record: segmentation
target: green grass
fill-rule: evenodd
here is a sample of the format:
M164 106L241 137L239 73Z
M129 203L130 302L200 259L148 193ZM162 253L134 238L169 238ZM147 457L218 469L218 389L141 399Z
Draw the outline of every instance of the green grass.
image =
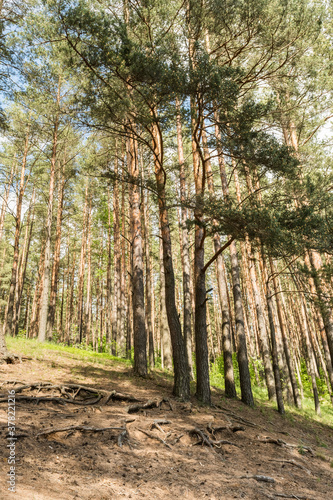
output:
M320 394L321 415L315 414L314 401L312 395L311 386L306 373L302 369L302 378L304 389L304 398L302 402L302 409L298 409L291 405L285 404L286 413L284 417L295 424L298 416L306 419L315 421L333 428L333 407L331 403L329 395L323 384L318 379L318 387ZM268 411L264 409L277 410L276 401L268 401L267 390L262 380L262 385L256 385L253 368L254 367L250 366L253 396L255 401L255 406L264 413ZM224 391L223 360L221 356L211 365L210 378L212 386ZM237 394L240 395L240 385L236 357L234 357L234 371ZM326 447L326 443L318 444L318 446ZM262 367L259 364L258 372Z
M60 344L56 344L52 342L47 342L41 343L35 339L31 339L7 337L6 340L8 350L14 353L18 352L24 355L31 356L39 360L44 358L48 351L54 351L71 354L74 359L100 363L104 363L110 361L115 361L126 365L131 366L131 360L120 358L107 353L99 353L76 347L65 346Z

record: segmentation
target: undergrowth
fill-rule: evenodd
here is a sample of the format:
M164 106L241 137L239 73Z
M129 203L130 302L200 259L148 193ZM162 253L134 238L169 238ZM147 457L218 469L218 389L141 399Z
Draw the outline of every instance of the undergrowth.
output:
M20 337L7 337L6 341L9 350L14 353L18 352L23 355L31 356L38 360L43 360L47 355L47 351L55 351L66 354L79 361L83 361L106 364L117 362L131 367L132 360L117 357L105 352L99 353L86 349L84 345L74 347L52 342L41 343L35 339L28 339ZM320 396L321 412L321 416L315 413L311 386L311 382L307 374L305 363L302 363L302 380L304 391L304 398L302 402L302 409L300 410L291 405L285 404L286 413L285 418L296 424L298 416L324 424L333 427L333 409L327 389L321 379L318 379L318 388ZM264 412L267 409L276 409L276 405L275 401L268 401L266 387L263 378L263 369L260 363L256 361L257 365L257 372L259 375L259 385L256 380L253 364L250 364L250 371L252 383L252 389L256 407L260 409ZM224 389L223 364L223 357L219 356L211 365L210 374L210 380L211 386L223 391ZM240 395L240 386L236 355L233 358L236 389L239 397ZM153 370L152 375L157 374L158 371L162 371L167 378L171 379L171 374L166 370L161 370L160 358L157 357L157 370ZM191 393L195 394L195 385L193 381L191 384ZM195 359L194 361L194 374L195 372Z
M307 419L311 419L326 425L333 427L333 407L325 384L322 378L317 379L317 383L320 400L321 411L321 415L316 415L313 399L311 381L307 374L305 361L303 361L301 367L301 375L304 392L304 397L302 403L302 409L297 409L296 407L285 402L285 409L286 411L285 418L292 422L296 422L297 416L301 416ZM263 368L260 362L256 361L257 367L257 371L259 374L259 386L256 382L253 363L250 364L250 371L253 394L256 406L276 409L276 401L268 401L268 395L264 380L264 375ZM224 390L223 361L223 356L219 356L211 365L210 376L211 385L221 390ZM240 397L240 385L238 368L236 355L234 355L233 360L236 390Z

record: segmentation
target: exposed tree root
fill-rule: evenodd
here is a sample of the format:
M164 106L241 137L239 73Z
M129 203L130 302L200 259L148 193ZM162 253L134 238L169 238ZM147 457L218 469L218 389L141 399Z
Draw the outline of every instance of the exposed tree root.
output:
M221 405L216 405L216 407L222 410L226 413L231 415L234 420L241 422L249 426L254 427L258 427L258 425L248 420L241 417L229 409L224 407Z
M178 443L180 439L184 436L184 433L181 434L175 438L175 440L173 444L174 444L174 445Z
M41 390L48 391L59 391L63 398L52 397L20 396L16 396L17 400L22 399L29 401L35 401L38 403L41 401L53 401L61 404L66 402L81 405L89 405L99 403L105 396L105 406L110 400L131 401L140 401L133 396L119 393L114 390L110 392L105 390L88 387L76 384L69 384L63 385L53 384L49 382L36 382L38 383L25 384L15 388L15 393L16 395L26 390L36 390L38 394ZM7 394L0 394L0 403L7 401ZM9 381L7 382L0 385L16 385L18 381ZM85 393L91 395L88 398L84 396ZM91 397L93 394L94 398Z
M22 358L20 356L7 352L0 354L0 365L3 364L11 364L20 363L22 362Z
M215 438L215 433L218 432L225 430L229 431L230 432L235 433L239 431L245 431L245 427L238 425L232 425L215 427L215 429L212 424L214 422L209 422L207 425L207 429L210 434Z
M277 498L290 498L298 500L315 500L313 497L305 496L300 495L291 493L287 494L281 493L277 493L269 494L268 492L262 491L262 494L268 498L274 500Z
M194 445L198 445L199 444L203 445L205 444L211 448L215 447L220 449L221 445L229 445L239 447L237 444L227 440L213 440L209 438L210 437L198 428L197 427L195 428L190 430L189 433L191 435L197 435L201 440L194 444Z
M151 430L155 428L156 428L162 432L163 433L165 433L161 426L162 425L172 424L171 423L171 422L167 420L161 419L156 419L151 425Z
M124 431L124 427L104 427L100 428L81 425L72 426L68 426L60 428L50 428L36 434L36 438L37 437L45 435L49 435L55 433L70 431L92 432L101 432L111 430L119 430Z
M149 438L157 440L162 443L167 447L170 449L172 449L170 445L164 440L158 436L154 435L154 434L140 428L136 429L148 436Z
M277 459L273 460L272 458L271 462L283 463L286 464L291 464L305 471L308 475L312 475L312 472L304 466L301 464L300 464L293 459L283 460Z
M257 436L258 441L264 443L268 443L275 444L279 446L284 447L296 449L301 449L304 453L304 451L308 452L312 455L314 454L312 449L310 447L302 445L296 445L289 443L286 442L281 439L277 438L277 439L266 436L263 438L259 438L261 437Z
M83 400L66 399L55 397L42 397L44 396L37 397L21 395L22 396L15 396L15 400L20 401L18 400L23 400L31 402L35 402L39 405L39 402L51 402L58 403L64 405L67 403L78 405L90 405L98 403L102 397L100 394L97 398L89 398L88 400L82 401ZM1 398L0 403L8 402L8 398Z
M155 408L161 408L162 404L165 403L169 406L170 410L173 411L173 408L171 403L168 398L164 398L159 401L157 400L149 400L148 402L144 403L135 404L131 405L127 408L127 412L130 413L135 413L141 410L143 410Z
M126 425L128 422L126 421L123 427L113 427L115 426L107 427L100 427L102 428L80 425L76 425L59 428L53 428L47 429L41 432L37 433L35 437L37 438L55 433L64 432L68 432L67 437L72 434L76 431L87 432L101 432L113 430L117 430L121 431L117 438L117 443L119 447L122 447L125 442L132 448L131 444L130 444L128 431Z

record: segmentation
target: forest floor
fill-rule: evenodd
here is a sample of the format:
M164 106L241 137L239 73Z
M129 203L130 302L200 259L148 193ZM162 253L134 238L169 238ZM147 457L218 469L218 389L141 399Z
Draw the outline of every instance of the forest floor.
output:
M16 352L28 357L20 364L0 366L0 398L6 399L0 405L0 499L48 500L93 499L103 500L128 498L164 499L274 499L285 498L327 500L333 496L333 427L300 416L280 415L273 409L262 404L253 409L247 407L238 400L225 400L222 391L213 389L213 407L201 407L193 396L191 403L178 402L172 395L171 376L161 371L156 371L146 380L133 377L130 364L101 355L84 354L77 350L59 350L54 346L39 348L36 343L21 341L15 344ZM7 395L12 388L16 388L16 493L8 492ZM145 404L149 400L152 408L127 410L136 402L125 400L128 394ZM96 393L73 387L69 384L82 385L95 389ZM54 401L40 399L38 404L35 398L56 397ZM101 399L95 398L99 390L104 390ZM101 431L105 426L118 428ZM22 390L22 385L33 385ZM168 423L155 422L162 419Z

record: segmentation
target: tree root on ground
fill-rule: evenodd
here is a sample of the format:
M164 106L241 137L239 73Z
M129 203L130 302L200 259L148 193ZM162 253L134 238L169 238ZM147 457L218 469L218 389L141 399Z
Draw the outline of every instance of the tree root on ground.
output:
M230 441L226 440L213 440L206 434L203 431L196 427L196 428L190 430L189 433L191 435L196 435L201 439L193 445L193 446L201 444L201 445L205 445L205 444L211 448L221 448L221 445L229 445L239 447L239 445Z
M274 500L277 498L290 498L298 500L316 500L312 497L306 496L302 496L298 494L288 493L290 494L281 493L277 493L275 492L271 494L267 493L269 492L261 491L262 494L268 498Z
M170 445L164 440L158 436L154 435L154 434L140 428L136 429L143 433L150 438L153 439L157 440L162 443L167 447L170 449L172 449Z
M169 406L170 410L173 411L173 409L172 405L169 400L170 399L164 398L160 400L149 400L148 402L144 403L135 404L131 405L127 408L127 412L131 414L131 413L135 413L141 410L143 410L155 408L161 408L162 404L165 403Z
M100 394L97 398L90 398L84 401L77 400L71 399L66 399L55 397L44 397L42 396L38 397L21 395L19 396L15 396L16 401L24 400L30 402L35 402L39 405L39 402L53 402L65 405L69 403L77 405L90 405L98 403L102 397ZM0 403L8 402L8 397L0 399Z
M165 433L161 426L162 425L172 424L171 423L171 422L167 420L163 419L156 419L151 425L150 431L151 430L155 428L159 430L163 433Z
M35 438L39 438L41 436L46 436L55 433L68 432L67 437L71 434L76 431L87 432L101 432L113 430L117 430L121 431L117 438L117 443L119 447L122 447L125 441L131 447L129 439L129 434L126 425L128 422L126 421L122 427L116 427L112 426L108 427L101 427L101 428L89 426L81 425L76 425L68 426L60 428L50 428L36 434Z
M22 363L22 358L19 356L18 355L7 352L0 354L0 365L3 364L9 364Z
M302 445L296 445L289 443L286 442L281 439L277 438L277 439L266 436L264 438L260 438L258 435L257 438L258 442L275 444L282 447L297 449L302 450L302 452L306 451L312 455L314 455L313 451L310 447Z
M305 471L308 475L312 475L312 472L304 466L293 459L284 460L282 459L272 459L268 461L279 463L287 464L291 464Z
M235 420L245 424L251 427L259 427L258 424L256 424L242 417L241 417L229 409L224 407L224 406L217 404L219 405L214 405L224 413L231 415L231 417Z
M62 404L69 403L81 405L91 405L99 403L105 397L105 401L101 403L105 405L111 400L130 401L139 401L138 399L130 395L122 394L114 390L110 391L88 387L76 384L72 384L60 385L47 382L36 382L38 383L25 384L18 387L14 387L16 400L36 401L37 405L41 401L49 401ZM36 390L38 395L41 390L48 391L58 391L63 398L58 397L34 396L25 396L27 395L16 396L26 390L32 391ZM0 403L7 402L7 394L0 394ZM16 385L18 381L9 381L7 382L0 385ZM85 398L85 394L90 396L86 397Z
M207 425L207 429L210 434L215 438L215 433L226 430L230 432L235 433L239 431L245 431L245 427L238 425L232 425L232 424L225 426L213 427L213 422L209 422Z

